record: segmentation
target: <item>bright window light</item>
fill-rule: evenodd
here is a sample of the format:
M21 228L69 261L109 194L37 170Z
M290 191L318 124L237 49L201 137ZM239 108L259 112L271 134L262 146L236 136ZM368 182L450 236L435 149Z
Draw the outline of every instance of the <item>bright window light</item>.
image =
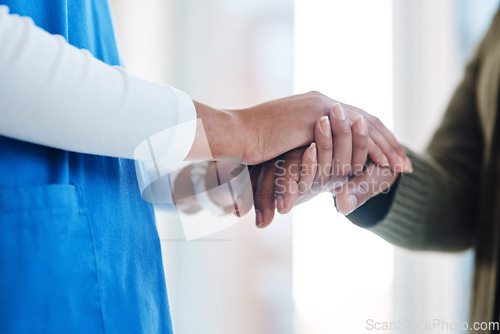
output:
M293 276L294 284L293 292L296 310L296 333L316 334L337 332L348 333L366 333L366 321L370 318L389 319L391 307L391 289L393 270L393 247L371 233L354 226L335 211L333 199L325 194L297 208L294 212ZM295 0L295 91L299 93L311 90L317 90L340 101L355 105L377 116L388 126L392 127L393 108L392 103L392 0Z

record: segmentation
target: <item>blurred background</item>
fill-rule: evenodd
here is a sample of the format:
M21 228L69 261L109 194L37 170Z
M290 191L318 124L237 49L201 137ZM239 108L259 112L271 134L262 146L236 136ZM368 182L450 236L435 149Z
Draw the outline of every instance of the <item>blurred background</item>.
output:
M358 106L379 117L394 131L399 139L413 149L422 150L437 125L463 70L498 6L498 0L237 0L111 0L121 55L128 70L137 76L171 85L187 92L192 98L216 107L231 108L245 107L296 93L317 90L338 100ZM156 208L158 230L161 238L167 282L175 329L178 334L272 333L319 334L336 332L349 333L368 333L367 320L420 322L431 318L450 321L467 321L473 252L450 254L424 252L412 252L394 247L372 234L354 226L336 212L331 196L323 195L295 209L290 214L278 217L269 228L260 231L251 224L240 224L205 238L186 242L175 210L164 206Z

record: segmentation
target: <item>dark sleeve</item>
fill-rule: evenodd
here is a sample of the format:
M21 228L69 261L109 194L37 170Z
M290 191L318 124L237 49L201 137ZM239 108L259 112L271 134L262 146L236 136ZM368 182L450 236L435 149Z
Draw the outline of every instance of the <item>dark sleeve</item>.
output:
M396 192L399 181L399 176L395 183L391 187L389 192L383 193L373 197L366 202L357 209L350 214L346 216L351 222L361 227L365 228L374 226L385 218L389 211L393 202L394 196Z

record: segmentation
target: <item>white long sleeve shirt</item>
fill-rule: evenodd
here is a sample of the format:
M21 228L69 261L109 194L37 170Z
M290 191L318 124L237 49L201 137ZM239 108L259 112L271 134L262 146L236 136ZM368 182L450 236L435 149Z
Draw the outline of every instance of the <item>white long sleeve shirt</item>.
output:
M183 160L191 148L195 136L196 113L192 100L185 93L168 86L143 80L127 73L123 68L109 66L93 57L88 51L75 48L66 42L63 37L50 34L35 26L32 19L9 14L8 7L0 6L0 135L69 151L134 159L134 152L138 145L157 133L156 142L164 143L161 155L173 157L168 162L174 164ZM182 124L181 131L164 131L168 129L173 129Z

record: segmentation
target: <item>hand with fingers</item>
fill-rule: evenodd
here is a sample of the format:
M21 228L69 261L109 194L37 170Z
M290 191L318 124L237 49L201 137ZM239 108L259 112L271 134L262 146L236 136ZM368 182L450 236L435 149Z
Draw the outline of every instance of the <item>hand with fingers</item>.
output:
M338 102L318 92L311 92L271 101L249 108L234 110L218 110L195 102L198 117L201 121L197 123L197 129L194 143L187 160L196 161L213 157L227 156L238 157L252 165L256 165L275 158L289 151L299 147L310 145L314 140L314 127L317 120L323 116L331 116L330 120L334 121L334 128L337 123L351 125L359 116L363 116L367 125L368 143L368 154L371 160L382 166L390 166L394 170L400 172L408 172L411 168L411 163L407 158L405 150L401 147L393 135L379 120L360 109L346 104L341 104L342 113L333 118L332 107ZM344 136L337 132L338 141L349 142L349 132Z
M246 109L227 111L219 113L198 103L197 111L204 122L204 126L200 127L199 136L206 135L204 147L192 146L193 160L225 156L236 157L252 164L251 173L258 226L266 226L273 219L275 207L281 213L289 212L295 203L307 200L320 192L333 190L346 182L348 177L359 174L368 158L379 166L387 166L396 172L409 172L412 167L404 149L400 145L392 134L379 120L360 109L346 104L341 104L317 91L272 101ZM215 206L229 207L227 198L205 184L195 192L187 171L181 179L187 182L175 194L186 192L186 197L175 199L182 211L196 212L200 210L200 200L219 213ZM234 125L221 129L217 115L235 122ZM198 195L205 189L209 189L210 197ZM241 206L245 206L245 210L236 210L247 212L246 202L240 197ZM206 147L209 147L210 154L205 156ZM184 184L178 180L177 185Z
M406 156L402 157L393 146L394 137L390 134L387 139L380 133L391 133L385 127L380 131L375 132L376 141L383 144L376 144L371 136L370 127L365 118L367 114L349 105L350 111L357 110L353 120L347 116L346 110L343 105L336 103L332 107L328 117L322 117L316 122L314 132L315 142L309 146L295 149L288 152L277 158L251 168L250 174L252 182L256 212L256 223L258 227L262 228L270 224L274 217L275 209L282 214L288 213L295 205L306 201L323 192L330 192L334 194L340 189L341 195L337 200L339 211L345 214L350 212L354 203L353 192L358 204L366 197L360 197L360 187L366 187L364 182L367 177L364 172L367 162L369 170L385 171L385 174L395 177L401 172L411 171L411 164ZM387 156L385 152L390 152L391 159L383 159ZM403 149L397 142L397 149ZM379 191L375 188L368 190ZM371 161L378 161L378 165Z
M352 178L345 184L336 190L336 205L339 212L345 215L348 215L362 205L371 198L382 193L386 193L399 177L400 173L396 173L388 168L382 168L370 162L362 174Z

